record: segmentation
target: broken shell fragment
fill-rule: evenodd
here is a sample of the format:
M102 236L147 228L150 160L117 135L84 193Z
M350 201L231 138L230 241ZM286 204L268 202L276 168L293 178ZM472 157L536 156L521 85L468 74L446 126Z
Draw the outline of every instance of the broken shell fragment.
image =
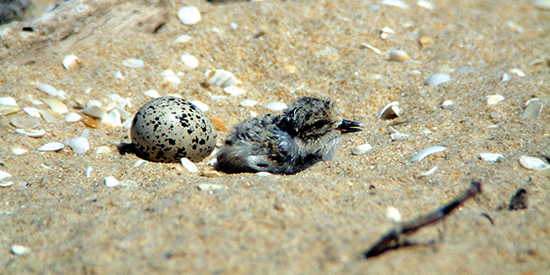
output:
M519 161L521 165L525 168L530 170L541 171L545 170L550 169L550 165L546 163L540 159L539 158L531 157L524 155L520 157Z
M199 10L195 7L194 7L188 6L190 7L185 7L181 8L178 12L178 16L182 23L186 25L193 25L197 23L201 20L201 15Z
M123 66L124 66L128 67L133 68L143 67L144 66L144 62L142 60L130 58L131 59L127 59L123 61L122 62Z
M263 106L266 108L275 111L279 111L284 110L288 108L287 104L286 104L282 102L271 102Z
M527 102L527 106L524 112L521 117L524 118L535 118L539 117L541 113L543 108L543 103L539 100L541 99L532 99Z
M45 130L41 129L37 130L30 130L16 129L16 133L21 134L28 135L26 136L33 137L41 137L45 135Z
M392 102L384 107L380 113L378 114L377 118L383 120L389 120L394 119L400 116L400 110L398 106L400 104L397 102Z
M198 169L196 165L191 161L187 158L183 157L180 161L183 167L187 169L189 172L193 173L197 173L198 171Z
M196 57L189 54L185 54L181 56L180 59L189 69L194 69L198 67L199 66L199 62L197 58Z
M35 87L41 91L48 94L49 95L54 96L58 96L62 98L63 99L65 99L66 94L64 91L60 90L58 90L54 87L48 84L40 83L35 85Z
M19 116L15 116L10 119L10 123L14 126L21 129L32 129L37 128L40 124L40 119L35 118L23 117Z
M428 156L432 154L444 151L446 148L447 147L439 146L431 146L433 147L429 147L420 151L412 158L411 158L410 162L418 162L422 160Z
M370 144L362 144L360 145L354 146L352 149L352 154L357 155L362 155L364 154L373 148Z
M207 70L205 74L206 82L207 86L218 86L224 88L226 88L240 83L233 74L227 71L223 70Z
M450 75L442 73L438 73L428 77L424 82L424 85L427 85L431 87L434 87L446 82L450 81L451 79Z
M499 102L504 100L504 97L501 95L496 94L498 95L494 95L488 96L486 97L487 101L487 105L489 106L497 104Z
M54 142L51 143L49 143L45 144L37 149L39 151L56 151L60 150L66 146L62 143Z
M394 50L390 52L389 57L389 61L401 62L405 62L409 60L410 59L408 55L405 51L399 50Z
M67 55L63 60L63 66L68 70L75 68L81 65L83 63L74 55Z
M110 188L115 187L119 185L119 181L114 177L113 176L109 176L104 179L104 184L105 182L106 187Z
M58 114L63 114L68 112L68 109L66 105L62 102L56 99L45 99L44 102L45 103L49 106L52 111Z
M489 153L481 153L480 156L482 160L489 162L496 162L505 157L501 154Z
M27 255L31 253L31 249L27 247L20 245L15 244L11 246L11 252L15 255L21 255L19 256Z
M1 98L0 99L0 105L7 106L18 106L15 99L11 97L3 97Z
M530 1L537 9L546 10L550 10L550 1L548 0L532 0Z

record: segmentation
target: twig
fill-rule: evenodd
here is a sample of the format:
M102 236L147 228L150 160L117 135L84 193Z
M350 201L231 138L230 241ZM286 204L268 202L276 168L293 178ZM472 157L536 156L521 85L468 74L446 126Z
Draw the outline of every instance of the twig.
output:
M399 238L404 235L409 235L424 227L439 221L443 219L459 206L469 199L481 193L481 183L479 182L471 181L471 187L452 201L440 208L435 210L428 214L412 220L398 224L398 225L384 236L363 255L366 258L377 256L389 250L398 248L402 246L406 246L408 244L399 244Z

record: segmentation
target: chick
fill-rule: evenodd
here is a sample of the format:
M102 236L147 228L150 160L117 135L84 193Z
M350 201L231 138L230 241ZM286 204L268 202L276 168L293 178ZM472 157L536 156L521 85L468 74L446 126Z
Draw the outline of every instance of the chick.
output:
M333 158L341 141L342 134L361 131L363 126L356 122L343 119L331 101L327 100L309 97L305 97L290 105L288 109L282 114L270 114L239 123L232 130L226 140L224 147L218 152L216 169L228 173L253 172L268 172L278 174L295 174L307 168L320 161L329 160Z

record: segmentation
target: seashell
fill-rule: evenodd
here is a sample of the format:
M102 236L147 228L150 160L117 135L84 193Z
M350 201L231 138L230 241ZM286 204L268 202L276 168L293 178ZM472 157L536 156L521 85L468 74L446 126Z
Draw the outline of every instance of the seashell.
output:
M130 106L130 99L128 98L123 98L120 96L116 94L113 94L109 95L109 98L116 102L116 106L122 107L123 108L127 106Z
M56 151L60 150L66 146L62 143L54 142L51 143L49 143L45 144L37 149L39 151Z
M175 85L179 85L181 83L181 79L171 70L166 70L161 73L161 74L162 75L164 80Z
M398 209L394 207L391 206L386 209L386 217L390 220L397 223L401 221L402 219L402 217Z
M239 82L233 74L227 71L223 70L207 70L205 74L206 81L205 81L207 86L211 86L211 85L220 87L225 88L238 84Z
M230 22L230 26L232 30L237 30L238 29L238 25L236 23L232 22L231 24Z
M81 65L83 63L74 55L67 55L63 60L63 66L68 70L74 68Z
M501 158L505 158L504 157L502 154L488 153L481 153L480 156L482 160L489 162L498 162Z
M352 154L357 155L362 155L364 154L373 148L370 144L362 144L360 145L354 146L352 149Z
M442 107L446 109L452 109L453 107L453 102L451 100L447 100L442 103Z
M427 171L419 175L418 178L431 176L432 175L439 169L437 168L439 167L435 166L434 167Z
M409 134L405 134L397 132L392 134L391 133L390 137L392 141L399 140L404 140L410 137L410 135Z
M237 96L241 95L245 93L245 90L242 89L238 87L234 86L230 86L223 89L223 90L227 93L233 96Z
M92 171L94 170L93 167L90 166L86 168L85 173L86 178L89 178L91 174Z
M74 122L78 121L83 117L78 114L74 112L70 112L65 115L64 120L67 122Z
M494 95L488 96L486 98L488 107L489 106L494 105L498 103L499 102L504 100L504 97L501 95L496 94L498 95Z
M21 108L17 106L10 106L0 105L0 116L2 116L10 114L15 113L21 110Z
M384 107L380 113L378 114L377 118L383 120L389 120L394 119L400 116L399 111L400 113L400 110L398 106L400 104L397 102L392 102Z
M131 119L131 117L129 113L121 107L120 106L116 106L115 108L118 112L120 115L121 121L126 121Z
M367 48L371 50L377 54L382 54L382 51L375 47L365 43L361 43L360 46L363 48Z
M417 2L417 6L430 10L434 9L433 8L433 5L429 2L427 1L421 0Z
M550 10L550 1L548 0L532 0L530 1L537 9L546 10Z
M532 119L539 117L542 112L543 107L543 103L539 100L541 99L535 98L537 99L532 99L527 102L527 106L524 112L521 117L524 118L534 118Z
M503 73L501 80L501 81L506 82L504 81L508 81L510 80L510 76L506 73Z
M190 7L185 7L181 8L178 12L178 16L182 23L186 25L193 25L197 23L201 20L201 15L199 10L195 7L194 7L188 6Z
M44 120L49 123L57 123L58 121L57 119L54 115L49 112L45 110L39 110L39 112Z
M525 73L519 69L515 68L511 69L508 71L511 73L513 73L519 76L520 77L524 77L525 75Z
M136 160L133 165L134 168L144 166L145 166L149 163L145 160L141 159L137 160Z
M540 159L539 158L531 157L524 155L520 157L519 161L521 165L525 168L530 170L541 171L545 170L550 169L550 165L546 163Z
M227 188L227 186L222 185L218 184L214 184L204 183L202 184L200 184L197 186L200 191L213 191L226 190Z
M240 102L240 104L241 106L250 107L257 105L258 102L254 100L244 100Z
M3 97L1 98L0 99L0 105L7 106L18 106L15 99L11 97Z
M63 114L68 112L68 109L66 105L62 102L58 100L54 99L45 99L44 102L45 103L49 106L52 111L58 114Z
M86 103L86 107L89 108L93 106L102 107L102 103L100 101L93 99L92 100L88 100Z
M181 56L180 59L188 68L193 69L197 68L199 66L199 62L197 58L189 54L185 54Z
M4 183L0 183L0 188L2 188L9 187L13 185L13 182L12 181L8 181Z
M32 117L38 118L42 118L41 117L40 113L38 109L33 107L24 107L23 110L24 111L29 115Z
M101 121L102 124L113 127L118 127L122 126L121 116L118 110L114 109L105 116L103 118Z
M122 65L127 67L134 68L142 67L144 66L144 62L142 60L138 59L130 58L131 59L127 59L123 61L122 60Z
M27 150L22 148L13 148L12 151L13 154L17 155L21 155L27 153Z
M25 117L17 116L13 116L15 117L11 117L10 122L12 125L18 128L23 129L32 129L37 128L40 124L40 119L34 118Z
M123 80L124 78L123 74L119 71L117 71L114 76L116 78L114 79Z
M200 101L191 101L191 103L197 107L202 111L204 112L209 110L209 106L206 104Z
M83 137L79 137L69 140L68 145L75 153L79 154L83 154L89 150L89 143L87 139Z
M180 161L183 167L187 169L189 172L193 173L197 173L198 171L198 169L196 165L187 158L183 157Z
M151 90L147 91L144 93L145 95L150 97L153 98L158 98L160 96L158 92L155 90Z
M119 185L119 181L114 177L113 176L109 176L105 178L104 177L104 182L106 186L106 187L111 188L115 187Z
M15 244L11 246L11 251L14 255L18 255L22 256L27 255L31 253L31 249L27 247L20 245Z
M191 36L187 35L180 35L182 36L178 36L173 42L174 43L185 43L191 40L192 38Z
M424 82L424 85L427 85L431 87L434 87L446 82L450 81L451 79L450 75L442 73L438 73L428 77Z
M0 181L5 180L3 179L11 178L12 176L12 175L6 172L0 170Z
M264 177L270 176L274 175L268 172L263 172L263 171L261 172L257 172L256 175L260 177Z
M418 41L419 43L422 47L426 47L432 44L433 42L431 38L426 36L421 36Z
M429 147L420 151L412 158L411 158L410 162L418 162L422 160L428 156L432 154L444 151L446 148L447 147L439 146L431 146L433 147Z
M95 118L102 119L106 116L107 112L100 107L96 105L92 105L92 106L85 108L82 112L87 115Z
M66 94L64 91L60 90L58 90L54 87L48 84L40 83L38 84L36 84L35 87L41 91L46 93L49 95L54 96L58 96L63 99L65 99Z
M391 50L389 57L389 61L401 62L405 62L409 60L410 59L408 55L405 51L399 50L393 50L392 52Z
M399 0L384 0L380 3L383 5L398 7L404 9L408 9L409 7L408 5L403 2Z
M264 107L271 110L276 111L280 111L288 108L287 104L286 104L282 102L271 102L263 106Z
M102 146L98 148L95 152L95 154L110 154L112 152L110 148L106 146Z
M26 136L33 137L41 137L45 135L45 130L40 129L38 130L30 130L16 129L16 133L21 134L28 135Z

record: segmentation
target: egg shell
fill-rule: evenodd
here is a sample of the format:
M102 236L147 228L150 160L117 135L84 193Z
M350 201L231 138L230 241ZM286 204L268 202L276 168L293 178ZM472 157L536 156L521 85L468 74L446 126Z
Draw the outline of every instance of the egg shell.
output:
M141 107L134 117L131 127L131 139L134 146L134 150L137 156L150 161L159 162L178 162L184 157L194 162L198 162L210 154L215 149L217 133L211 120L197 107L190 102L186 100L174 97L161 97L152 100Z

